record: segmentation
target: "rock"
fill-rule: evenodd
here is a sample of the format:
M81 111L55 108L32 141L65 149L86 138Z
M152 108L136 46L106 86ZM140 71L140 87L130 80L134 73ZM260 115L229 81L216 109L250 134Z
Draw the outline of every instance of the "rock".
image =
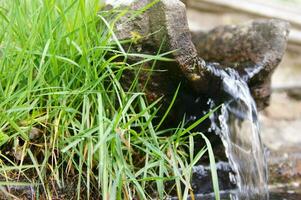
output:
M133 17L130 13L117 22L115 31L118 39L122 40L127 39L133 39L135 35L139 35L140 40L131 45L131 51L136 52L142 51L146 53L155 54L160 50L161 52L172 51L170 57L175 59L175 62L163 63L158 63L156 68L161 71L146 75L141 74L140 79L140 83L145 90L150 101L153 101L165 95L164 101L168 103L179 83L182 83L182 90L185 89L188 91L178 95L186 99L193 95L194 102L196 96L204 98L206 102L208 96L218 95L221 90L221 79L216 72L226 67L235 67L248 82L257 105L261 109L267 106L268 104L271 91L270 84L271 75L281 59L285 50L288 32L288 23L278 20L261 20L240 26L222 26L212 30L207 33L194 33L192 39L188 26L185 7L183 3L178 0L161 0L143 13ZM153 1L148 0L141 0L131 4L130 9L137 10L143 8ZM147 72L152 67L147 64L143 67ZM215 64L213 65L209 62L219 62L222 66ZM130 82L131 78L124 77ZM149 82L144 79L150 77ZM144 83L148 83L147 87Z
M202 32L198 32L192 33L193 37L192 38L200 56L207 61L216 62L220 63L222 66L233 67L239 71L242 77L247 80L253 96L259 108L262 109L269 104L269 98L271 94L271 76L281 60L285 51L289 32L289 24L281 20L271 19L269 20L257 20L242 25L234 26L235 25L220 26L206 33Z
M223 90L219 71L228 67L235 68L247 82L259 109L266 107L271 94L270 85L271 75L283 56L286 45L289 24L279 20L261 20L238 26L221 26L206 33L200 32L191 34L188 27L184 4L177 0L161 0L148 10L134 17L130 13L119 20L115 32L118 39L123 40L131 40L131 44L123 46L128 51L136 53L141 52L154 55L171 50L169 57L174 59L174 62L156 62L154 69L151 63L146 63L141 67L138 77L140 86L146 94L149 101L153 102L162 97L162 113L169 106L175 92L180 84L180 88L174 105L165 122L167 127L173 127L183 120L184 115L188 125L206 113L209 109L208 100L212 98L219 99L215 102L222 103L221 91ZM226 160L224 153L216 153L216 151L224 150L220 138L214 134L207 134L214 148L216 159L220 161ZM129 71L123 75L123 86L129 89L135 74ZM138 10L146 6L151 0L141 0L131 5L130 9ZM196 127L197 131L207 132L207 126L210 121L204 121L201 126ZM199 149L204 146L201 139L195 138L195 149ZM135 62L138 58L129 58L129 62ZM194 173L195 179L200 179L199 175ZM201 188L197 184L194 189L197 190ZM223 176L228 184L227 177Z
M118 39L123 40L133 38L133 32L143 38L132 50L141 49L144 51L155 54L160 48L161 52L172 51L171 57L175 59L174 68L178 68L177 73L181 73L190 84L193 90L199 93L207 93L210 87L215 80L213 71L210 66L207 66L203 59L198 56L197 51L193 43L192 43L190 31L188 27L185 5L180 0L161 0L142 14L130 20L131 14L129 14L120 20L119 21L116 26L116 34ZM142 9L152 2L151 0L140 0L142 1L137 1L132 5L130 9L137 10Z
M205 194L209 192L209 191L213 191L211 172L210 166L198 165L193 167L192 171L191 180L192 178L191 185L191 189L194 195L203 194ZM229 175L229 173L234 173L229 163L223 162L220 162L216 163L216 168L219 179L219 189L222 191L226 191L230 190L235 189L235 184L231 183ZM175 184L174 181L170 181L165 184L166 189L167 188L172 188L171 194L175 195L176 197L176 193L175 188L171 187ZM184 191L185 186L186 185L182 184L183 189Z

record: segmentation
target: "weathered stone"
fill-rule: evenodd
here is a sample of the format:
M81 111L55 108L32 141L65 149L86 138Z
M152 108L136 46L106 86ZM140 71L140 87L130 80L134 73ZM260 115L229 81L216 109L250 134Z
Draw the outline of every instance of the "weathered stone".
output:
M175 62L157 62L153 71L152 63L145 63L141 68L139 76L140 88L144 88L148 99L152 102L163 96L162 106L168 106L179 84L181 85L175 104L170 112L166 123L179 123L185 114L188 123L204 115L204 111L208 111L209 106L207 102L209 98L217 98L217 104L223 102L221 91L221 79L219 71L227 67L235 68L248 83L257 106L261 109L268 105L268 101L270 94L270 78L275 68L279 63L285 50L288 32L288 23L278 20L263 20L255 21L245 25L237 26L222 26L206 33L200 32L191 34L188 28L184 4L177 0L163 0L133 19L130 13L119 21L116 26L116 34L119 39L132 39L133 43L128 46L128 51L149 53L154 55L160 52L172 51L170 57L175 59ZM226 160L220 138L214 134L207 134L214 148L214 153L217 160ZM136 10L142 8L152 1L146 0L141 0L132 5L131 9ZM133 73L126 73L123 78L125 87L134 80ZM202 139L195 138L195 150L203 148ZM197 127L198 131L207 131L209 121L204 121L201 127ZM134 40L138 34L140 40ZM222 153L216 152L222 149ZM195 190L201 187L196 186ZM216 62L221 64L212 64Z
M223 66L236 68L245 79L247 80L253 96L259 108L263 108L267 106L271 92L270 83L272 74L282 58L286 48L287 39L289 31L289 25L286 21L272 19L270 20L257 20L243 25L235 26L220 26L206 33L201 32L192 34L193 41L198 51L199 56L200 56L207 61L220 63Z
M206 64L203 59L198 56L196 48L192 42L187 20L185 6L180 0L161 0L143 13L131 19L131 14L129 14L120 20L116 27L116 35L120 40L133 38L133 33L140 35L143 39L134 47L137 49L142 49L154 54L160 48L161 52L172 51L171 56L175 59L176 63L174 67L179 68L184 76L188 81L194 90L202 93L206 93L210 87L214 75L211 67L206 66ZM142 9L152 2L151 0L141 0L132 4L131 9L135 10Z
M191 93L202 97L218 95L220 89L220 79L218 71L221 67L218 65L211 65L209 62L217 62L226 67L235 67L247 80L258 107L261 109L267 106L270 94L270 81L272 73L280 61L285 49L288 32L288 23L278 20L265 20L255 21L249 24L240 26L225 26L219 27L207 33L194 33L192 39L188 27L185 8L184 4L178 0L161 0L143 13L135 17L130 13L118 22L116 28L116 34L119 39L130 39L134 37L133 34L138 34L142 39L132 46L131 51L141 51L154 54L160 49L161 52L172 51L170 56L175 59L175 63L158 63L155 69L160 69L162 72L155 72L150 75L141 75L140 81L144 88L147 88L146 92L150 100L154 100L162 96L166 96L165 102L167 102L179 83ZM146 6L153 1L147 0L140 0L131 5L130 9L138 10ZM146 77L151 77L150 81L143 80ZM151 67L146 64L144 68L148 69ZM208 63L201 58L204 58Z

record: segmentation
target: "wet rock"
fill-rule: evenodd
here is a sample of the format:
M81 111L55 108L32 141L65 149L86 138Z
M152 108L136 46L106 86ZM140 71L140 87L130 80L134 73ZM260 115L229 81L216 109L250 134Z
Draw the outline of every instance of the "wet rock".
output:
M161 1L152 8L135 18L131 18L130 14L120 21L116 27L116 34L119 39L132 39L131 45L124 47L133 52L144 52L156 55L158 52L173 51L170 57L176 60L172 62L157 62L153 71L152 63L143 64L139 77L140 88L144 88L149 101L153 102L162 96L163 113L169 105L179 83L181 86L174 105L167 119L167 128L170 124L177 125L186 114L187 124L191 123L206 113L210 107L207 100L213 97L217 105L224 102L223 89L220 70L230 67L235 68L247 82L260 110L268 105L270 94L270 79L273 72L280 61L285 50L289 26L287 22L276 20L260 20L237 26L220 26L206 33L202 32L194 33L192 39L187 23L185 8L181 2L176 0ZM207 134L214 147L214 150L221 149L220 138L213 134ZM131 5L131 9L136 10L146 5L150 1L144 0ZM206 121L194 130L205 132L210 125L210 121ZM126 74L123 78L125 83L130 83L135 78L130 75ZM196 139L196 148L204 144ZM225 154L214 154L223 159ZM139 35L140 40L135 40L135 35Z
M192 180L192 187L194 194L201 194L208 193L208 191L213 191L211 174L210 167L205 167L200 165L195 167L194 167L193 171ZM216 166L217 166L217 172L219 179L219 188L221 191L232 190L230 189L235 189L235 184L231 183L229 175L230 173L234 173L229 164L230 163L224 162L218 162Z
M241 25L233 26L235 25L220 26L206 33L202 32L198 32L192 33L193 37L193 41L196 46L199 55L207 61L217 62L224 66L232 67L238 70L243 78L247 80L253 96L257 103L257 106L261 109L267 106L271 94L270 81L273 72L280 62L285 51L289 32L289 24L281 20L272 19L268 20L257 20Z
M198 165L194 167L193 166L191 186L192 192L192 193L196 195L199 194L204 194L209 192L207 191L213 191L211 172L210 167L208 166L202 165ZM229 163L225 162L217 162L219 163L216 163L218 178L219 176L219 188L221 191L225 191L233 189L235 189L235 184L232 184L230 180L229 173L233 173L233 171ZM165 186L168 188L173 188L174 182L168 182ZM176 191L171 191L171 194L174 194L176 197ZM185 188L184 184L182 188Z
M188 28L184 4L176 0L163 0L139 16L132 18L130 14L118 22L116 26L116 36L120 39L131 39L131 44L123 46L130 52L142 52L155 55L167 51L172 51L169 57L174 59L174 62L157 62L153 69L153 63L145 63L141 68L139 76L139 87L145 89L148 100L152 102L162 97L163 113L169 105L180 83L180 88L174 105L167 118L167 124L177 125L185 114L188 124L203 116L210 107L207 99L214 98L218 105L223 102L221 78L219 71L229 67L235 68L247 82L256 101L258 108L262 109L268 105L271 92L270 85L271 75L281 60L286 46L289 24L279 20L264 20L254 21L248 24L239 26L222 26L206 33L194 33L192 38ZM214 150L223 149L219 137L213 134L208 134ZM123 80L125 88L135 79L130 72L123 75ZM137 10L146 5L150 1L142 0L132 5L131 9ZM210 122L206 121L195 130L206 132ZM196 139L196 149L204 145L200 140ZM129 62L133 62L140 58L129 58ZM221 158L225 157L224 152L223 155L216 155ZM195 190L202 188L198 186ZM196 175L197 179L201 178Z
M155 73L145 77L151 77L150 81L145 81L144 76L140 77L141 85L146 82L149 84L145 87L150 100L154 100L164 96L171 96L177 86L181 82L184 88L199 96L212 96L217 95L221 90L220 79L218 71L226 67L232 67L240 71L241 75L247 80L258 107L261 109L267 106L271 92L270 86L271 76L274 70L281 60L286 46L288 31L289 26L287 22L276 20L259 20L240 26L224 26L218 27L207 33L200 32L192 34L192 39L188 26L185 7L183 3L178 0L163 0L156 4L141 15L135 16L129 14L120 20L116 26L116 35L119 40L131 39L134 44L130 45L132 52L144 52L152 54L156 54L159 52L172 51L170 57L175 59L175 62L165 63L158 63L156 69L168 71L164 73ZM138 10L149 4L149 0L136 1L129 9ZM213 65L209 62L217 62L222 65ZM145 69L152 68L146 64ZM166 102L170 102L167 98Z

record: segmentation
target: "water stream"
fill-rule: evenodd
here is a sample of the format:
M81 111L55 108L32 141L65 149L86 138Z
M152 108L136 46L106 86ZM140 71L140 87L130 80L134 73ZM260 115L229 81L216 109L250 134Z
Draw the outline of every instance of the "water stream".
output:
M237 192L232 197L232 199L255 199L268 199L268 188L267 181L268 177L267 170L267 164L264 149L260 137L260 129L257 114L256 105L251 95L248 87L246 83L238 74L234 69L227 69L219 72L222 79L222 87L226 97L220 113L217 113L211 117L211 129L220 136L224 145L226 154L235 174L231 173L229 175L231 181L237 185ZM216 106L214 101L212 105Z

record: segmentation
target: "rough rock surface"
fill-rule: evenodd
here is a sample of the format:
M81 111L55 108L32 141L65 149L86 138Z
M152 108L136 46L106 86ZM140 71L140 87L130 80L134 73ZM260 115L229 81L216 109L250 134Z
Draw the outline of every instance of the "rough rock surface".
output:
M210 79L213 79L213 72L198 55L195 47L191 40L191 36L187 21L185 5L180 0L161 0L141 15L131 18L132 17L130 13L125 17L121 19L119 24L116 27L117 32L116 33L118 39L128 39L133 37L133 32L143 38L137 46L136 44L136 49L142 49L154 54L159 49L163 52L168 51L172 51L172 56L176 62L175 67L180 69L180 71L189 82L196 92L207 92L210 85ZM137 1L131 6L131 10L138 10L148 6L153 1L147 0L140 0L142 1Z
M258 20L238 26L231 25L225 26L220 26L206 33L201 32L193 33L193 41L196 46L199 55L207 61L216 62L220 63L222 66L235 67L246 80L247 80L253 96L256 101L259 108L267 107L271 93L270 83L272 74L280 62L285 51L289 30L289 23L280 20L272 19L270 20Z
M134 34L139 35L142 39L135 44L131 46L131 51L140 51L155 54L159 52L172 51L170 57L174 58L176 62L164 63L157 63L156 68L158 71L148 75L141 74L140 79L140 83L146 90L148 97L151 101L157 99L162 96L165 96L165 101L169 102L172 95L180 82L182 86L182 90L179 95L178 101L190 99L193 103L198 96L205 99L209 96L218 96L220 91L220 78L217 72L222 68L218 65L212 65L208 62L218 62L225 67L235 67L248 82L259 109L267 107L270 94L270 78L275 68L280 61L285 50L288 31L288 23L278 20L265 20L255 21L249 24L238 26L225 26L219 27L207 33L194 33L192 39L187 23L186 12L184 4L178 0L161 0L143 13L136 16L130 13L119 21L116 26L116 34L119 39L132 39ZM143 8L153 1L148 0L140 0L131 5L130 10L138 10ZM143 67L146 71L151 68L151 64L147 64ZM145 78L150 79L150 81L145 81ZM148 83L147 87L144 83Z

